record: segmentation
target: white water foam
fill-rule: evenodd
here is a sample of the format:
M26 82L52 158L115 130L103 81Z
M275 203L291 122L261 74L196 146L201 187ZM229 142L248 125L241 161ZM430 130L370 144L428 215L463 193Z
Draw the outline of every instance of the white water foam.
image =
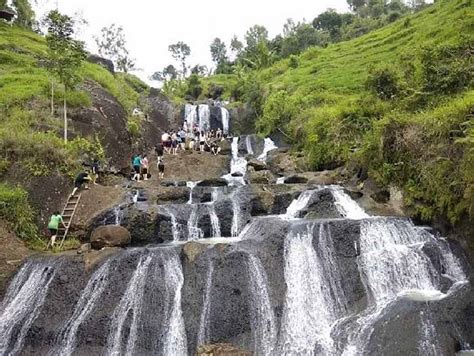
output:
M142 302L148 270L153 257L149 255L146 256L142 255L139 260L135 271L129 282L126 290L119 304L116 308L112 316L111 326L106 351L107 355L116 356L124 354L131 355L135 353L135 345L139 332L138 325L141 318L143 302ZM124 337L127 333L126 322L129 317L132 317L126 342L126 345L122 345ZM122 347L125 346L125 351Z
M223 128L223 134L226 135L229 133L229 126L230 116L229 112L226 108L222 107L221 108L221 113Z
M370 217L358 204L345 193L341 187L337 186L330 186L335 202L335 206L342 216L348 219L362 219Z
M222 236L221 233L219 218L216 213L215 209L214 204L210 203L212 204L208 204L208 210L211 222L211 237L218 237Z
M248 257L248 275L249 279L251 300L250 299L251 321L252 331L254 343L254 355L271 356L275 354L275 350L277 333L275 317L269 296L267 276L259 258L249 254Z
M208 132L210 129L210 110L209 105L205 104L201 104L198 109L199 115L199 126L201 131Z
M266 162L268 155L269 152L278 148L275 144L273 140L270 138L265 138L264 141L264 147L263 152L257 159L261 161Z
M108 281L107 278L110 272L110 259L96 271L95 271L81 295L72 315L65 323L59 335L59 339L61 340L61 345L59 350L52 354L68 355L72 355L76 347L76 341L78 329L90 314L93 310L97 302L103 293Z
M246 148L247 152L249 155L253 155L254 153L252 146L251 138L248 134L248 136L246 136Z
M57 270L58 262L34 261L28 261L21 269L15 277L10 287L4 300L0 306L0 355L15 355L21 351L26 335L32 325L40 313L51 283Z
M196 187L199 182L200 181L195 182L191 181L187 181L189 182L186 182L186 186L190 189L190 193L189 198L187 204L192 204L193 202L193 191L195 187Z
M209 329L211 301L212 300L211 295L213 279L214 268L211 258L208 263L208 267L207 274L204 297L203 302L203 306L200 318L199 328L197 342L197 347L204 344L209 341L210 336L209 333Z

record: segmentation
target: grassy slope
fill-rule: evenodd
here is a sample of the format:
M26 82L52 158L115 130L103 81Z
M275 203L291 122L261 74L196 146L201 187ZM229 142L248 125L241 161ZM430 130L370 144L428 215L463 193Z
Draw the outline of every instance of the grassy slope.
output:
M0 209L0 217L10 222L20 236L32 238L32 230L24 231L19 226L30 226L24 221L32 218L24 199L25 192L20 189L14 189L1 183L1 176L8 171L13 164L18 164L28 170L32 176L59 174L74 175L76 170L81 169L80 162L84 154L100 154L100 146L83 138L77 138L64 145L59 134L62 128L62 120L52 116L49 107L50 81L49 74L44 67L47 50L46 42L44 38L30 31L17 27L11 27L0 21L0 150L2 154L0 158L0 204L8 209ZM115 96L129 114L138 103L139 95L137 87L142 89L147 86L132 76L120 73L113 75L101 66L85 62L81 70L84 79L94 80ZM90 106L91 102L89 94L79 90L69 94L67 99L70 107ZM55 94L57 110L61 107L60 101L64 95L59 86ZM22 214L14 213L18 209Z
M380 64L389 64L397 61L400 56L420 46L442 43L450 41L463 33L468 34L472 29L474 11L470 7L461 5L468 2L455 0L449 1L445 0L439 2L426 10L410 16L405 17L394 23L383 28L351 41L331 45L326 49L314 48L309 50L300 56L300 64L298 68L294 69L289 68L289 61L281 61L262 73L262 77L268 85L274 88L284 88L290 92L301 91L319 90L323 89L344 94L359 94L365 90L364 85L368 69L372 66Z
M292 69L289 60L283 60L264 70L253 74L262 82L265 93L262 116L257 119L257 128L264 135L282 128L305 153L310 163L316 168L336 162L362 166L382 185L396 184L404 190L407 206L412 208L413 214L423 219L447 218L452 222L458 222L467 216L474 217L474 129L472 123L474 92L471 88L452 95L431 96L427 105L418 105L416 100L402 102L397 99L392 102L385 102L376 98L365 86L371 68L383 65L394 65L402 69L407 65L414 65L415 71L419 71L420 50L425 46L460 42L464 36L472 38L474 31L474 10L470 0L440 0L423 11L405 17L383 28L353 40L331 45L326 48L311 48L299 56L299 65ZM226 86L225 93L229 93L237 78L217 76L206 81Z

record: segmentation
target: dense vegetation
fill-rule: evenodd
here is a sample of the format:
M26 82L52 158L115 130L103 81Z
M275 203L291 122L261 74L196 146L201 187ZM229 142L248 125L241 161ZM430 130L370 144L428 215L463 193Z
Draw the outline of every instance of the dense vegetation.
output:
M447 218L453 224L474 215L474 131L472 117L474 109L473 72L473 24L474 14L470 0L441 0L421 11L404 17L384 27L356 39L329 45L325 48L314 47L297 56L293 55L267 68L250 71L239 68L232 74L214 76L202 79L203 95L211 96L216 90L236 105L240 102L253 109L258 131L264 135L280 132L292 141L296 148L304 151L309 162L314 169L325 169L345 164L349 167L362 168L382 186L396 185L404 189L407 206L412 209L413 215L425 220L436 218Z
M24 169L33 176L65 175L72 178L80 169L84 159L103 158L104 154L99 136L83 137L77 136L66 144L61 139L63 127L62 112L62 101L65 96L63 87L48 70L50 59L45 38L22 26L10 26L0 21L0 153L0 180L15 165ZM140 93L148 87L134 76L124 73L112 74L101 66L84 61L79 72L73 74L79 76L78 81L92 80L98 83L118 99L129 114L138 104ZM29 221L34 215L27 211L27 194L19 187L0 185L0 218L10 222L19 236L32 239L37 231L31 228ZM75 108L92 105L90 95L79 85L65 95L68 107ZM55 102L53 114L50 109L51 83L55 84Z

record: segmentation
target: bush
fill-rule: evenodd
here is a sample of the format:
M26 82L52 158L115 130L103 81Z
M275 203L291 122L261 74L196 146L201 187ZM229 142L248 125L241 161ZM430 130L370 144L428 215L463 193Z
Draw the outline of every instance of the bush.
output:
M393 66L386 66L380 67L370 70L369 75L366 81L366 87L381 99L384 100L392 100L401 92L400 76L397 70Z
M467 88L472 85L472 81L474 69L474 63L472 60L472 49L474 45L472 41L466 40L458 44L446 44L423 48L421 55L421 61L423 76L424 91L440 94L447 94L454 93Z
M198 99L201 94L203 91L202 85L198 75L196 74L191 74L187 81L187 87L186 94L189 95L195 99Z
M292 68L297 68L299 65L299 59L298 57L294 55L290 55L289 60L289 67Z
M8 223L19 238L26 240L31 240L38 236L38 229L34 222L34 213L28 202L28 193L20 187L12 187L2 183L0 185L0 218Z

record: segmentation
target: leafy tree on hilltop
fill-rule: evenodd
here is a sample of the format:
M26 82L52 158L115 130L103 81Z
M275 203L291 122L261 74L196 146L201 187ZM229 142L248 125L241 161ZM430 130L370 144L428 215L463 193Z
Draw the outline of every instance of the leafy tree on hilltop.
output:
M211 56L213 61L217 66L222 63L226 61L227 61L227 49L225 43L219 38L215 38L211 44L210 47Z
M169 80L173 80L177 79L178 75L178 71L177 70L174 66L170 64L161 71L158 71L154 73L151 77L151 79L156 81L163 82Z
M230 46L231 51L237 56L238 56L241 54L244 47L243 43L234 35L235 36L231 39Z
M180 41L175 44L169 45L168 49L171 53L173 58L181 64L182 70L182 76L185 77L187 73L187 66L186 61L190 54L191 54L191 50L189 46L185 43L181 41Z
M122 27L113 24L108 27L103 27L101 31L101 37L95 37L95 41L99 49L99 54L112 60L118 70L126 73L135 68L135 60L129 56L129 52L126 47L126 40Z
M53 10L47 16L45 22L47 26L48 33L46 37L48 48L48 70L55 75L64 87L64 139L66 143L68 139L67 124L67 102L66 104L67 93L75 88L82 79L79 74L80 67L87 56L84 49L84 42L73 39L74 31L74 22L71 17L61 14L57 10Z

